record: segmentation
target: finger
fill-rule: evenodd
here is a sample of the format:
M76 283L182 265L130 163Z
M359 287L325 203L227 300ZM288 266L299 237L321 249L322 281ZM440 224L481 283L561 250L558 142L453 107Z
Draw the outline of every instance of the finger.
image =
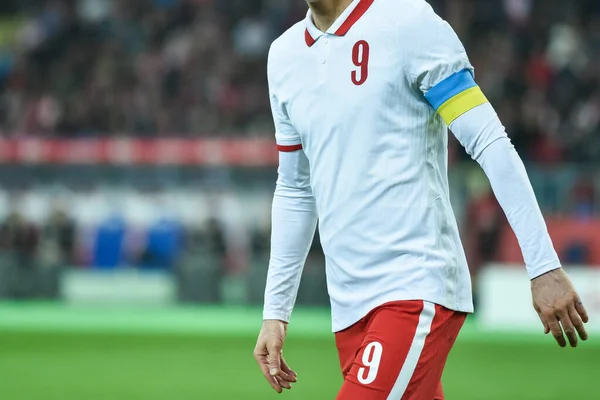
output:
M550 331L550 329L544 317L541 312L539 312L536 308L536 311L543 325L544 329L544 334L548 334Z
M587 312L584 306L582 301L578 298L575 305L575 308L577 312L581 317L581 318L584 323L588 323L589 321L589 317Z
M563 333L562 329L558 320L556 317L552 317L552 319L548 320L548 325L551 332L553 336L559 345L559 346L564 347L566 346L566 342Z
M289 377L291 382L296 382L297 380L297 375L288 365L284 358L282 356L281 361L281 371L286 375Z
M292 375L297 376L296 372L291 369L283 357L281 357L281 369L288 374Z
M296 376L292 375L287 373L282 370L280 370L277 376L278 377L288 382L294 383L298 381L297 380Z
M583 322L574 305L571 305L568 310L571 321L573 324L578 333L580 338L584 341L588 339L588 335Z
M276 376L275 379L276 379L278 384L283 388L288 390L292 388L291 383L283 379L279 376Z
M546 334L550 333L550 328L548 324L546 323L548 322L542 321L544 328L544 334Z
M559 314L560 324L561 322L562 327L571 347L576 347L578 341L577 337L577 333L569 315L568 310L562 310Z
M282 392L282 388L276 378L270 374L269 366L267 360L267 355L255 355L255 357L264 377L265 377L270 385L276 392L280 393Z
M268 354L268 360L269 372L272 377L278 375L281 369L281 346L273 344L267 346Z
M265 378L266 378L271 387L278 393L282 393L282 387L275 377L271 375L270 374L268 365L266 363L261 365L261 369Z
M281 386L275 377L270 374L269 367L265 358L265 362L259 363L261 370L264 376L273 389L277 392L280 393L282 392L282 388Z
M287 382L294 383L298 382L297 381L297 378L293 375L288 374L282 371L281 370L277 376L278 377Z

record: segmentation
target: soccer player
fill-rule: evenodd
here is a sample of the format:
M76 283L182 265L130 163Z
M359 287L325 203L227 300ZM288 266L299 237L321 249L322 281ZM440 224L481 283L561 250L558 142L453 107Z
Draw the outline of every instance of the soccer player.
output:
M318 222L325 257L333 325L344 381L337 400L442 400L441 377L445 362L467 314L473 311L469 272L449 198L447 171L447 135L448 127L484 170L520 244L531 283L533 303L547 333L551 332L560 346L566 346L564 333L572 347L588 337L583 324L589 317L556 255L523 165L494 110L474 80L474 70L456 33L424 0L310 0L306 19L292 27L271 45L268 64L270 96L280 157L279 174L272 209L272 244L262 327L254 354L267 380L278 393L297 379L282 356L282 350L305 259Z

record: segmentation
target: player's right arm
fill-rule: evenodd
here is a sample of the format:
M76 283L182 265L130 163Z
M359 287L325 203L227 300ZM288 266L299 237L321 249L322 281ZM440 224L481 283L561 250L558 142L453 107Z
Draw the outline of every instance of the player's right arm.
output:
M275 74L277 66L272 57L273 48L269 56L268 74L270 98L276 133L276 139L279 156L278 178L273 199L272 210L271 251L265 294L263 317L263 324L254 353L256 359L264 375L275 391L281 392L283 388L291 389L291 383L296 381L296 375L287 365L282 356L282 351L287 327L296 298L304 264L313 239L317 223L316 207L310 184L309 162L303 150L300 138L291 123L283 106L277 96L277 78Z

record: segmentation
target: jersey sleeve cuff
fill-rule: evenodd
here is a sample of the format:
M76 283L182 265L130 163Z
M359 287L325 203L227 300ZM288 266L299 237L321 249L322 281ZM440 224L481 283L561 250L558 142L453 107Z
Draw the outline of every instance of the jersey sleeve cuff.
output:
M527 269L528 275L530 279L531 280L532 280L544 274L562 267L561 263L557 260L544 265L540 267L532 267L528 266Z
M303 147L302 144L287 145L277 144L277 150L281 152L293 152L297 151L302 150Z
M263 320L279 320L284 322L289 323L291 315L291 312L277 311L268 310L264 310L263 313Z
M291 137L288 135L284 135L277 133L276 136L276 146L278 151L285 152L292 152L300 150L303 148L301 141L299 137Z

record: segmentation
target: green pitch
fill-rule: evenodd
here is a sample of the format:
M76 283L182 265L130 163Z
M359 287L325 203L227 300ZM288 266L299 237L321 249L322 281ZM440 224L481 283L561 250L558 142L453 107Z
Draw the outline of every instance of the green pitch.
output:
M332 334L328 334L328 315L321 311L299 311L291 326L285 356L299 376L299 382L292 390L281 395L272 392L260 374L251 356L260 313L255 310L225 309L124 310L86 309L51 306L28 306L0 305L0 398L4 400L146 400L229 399L260 400L276 398L319 400L334 399L341 382ZM564 400L568 399L589 400L600 399L600 387L597 382L600 362L600 348L592 339L576 350L559 348L551 343L551 338L527 335L480 333L472 322L467 325L450 357L444 380L448 400Z

